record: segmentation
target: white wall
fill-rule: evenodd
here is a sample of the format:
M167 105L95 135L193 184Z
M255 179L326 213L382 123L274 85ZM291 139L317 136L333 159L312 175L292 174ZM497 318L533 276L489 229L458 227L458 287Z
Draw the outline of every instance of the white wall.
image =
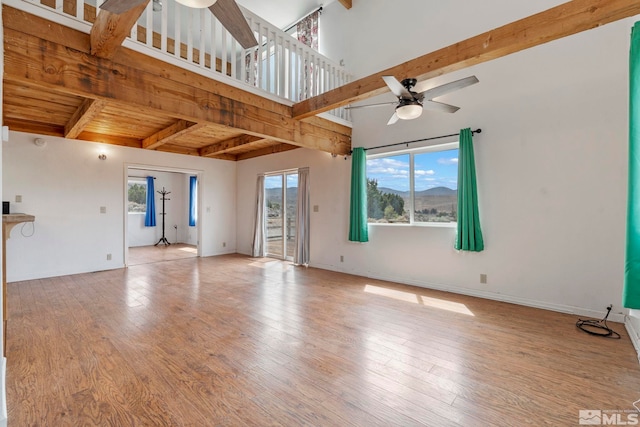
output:
M13 209L35 215L35 234L29 238L21 236L21 227L14 228L11 239L7 243L7 279L14 281L117 268L124 266L124 211L126 167L133 165L162 170L197 171L200 177L200 192L201 208L199 217L202 229L201 256L235 252L235 210L236 164L232 162L85 142L48 137L46 147L38 147L32 143L36 135L11 132L10 141L3 146L3 192L7 200L15 200L15 195L22 195L22 204L12 204ZM103 161L97 158L99 151L106 152L108 159ZM106 214L100 214L100 206L106 207ZM32 229L26 225L24 232L28 235ZM112 253L112 260L108 262L105 256Z
M188 227L189 179L189 174L182 173L132 169L128 175L138 177L154 176L157 227L148 227L144 226L145 218L145 213L132 212L127 214L128 246L133 247L155 245L162 236L162 203L161 196L158 192L165 188L169 193L165 202L165 236L170 243L186 243L195 244L197 237L195 227ZM133 178L145 182L140 178Z
M475 73L481 83L439 99L463 107L456 115L427 112L417 120L385 126L392 109L377 108L353 111L353 147L366 147L452 133L466 127L484 129L475 139L481 217L486 247L483 253L458 253L452 249L455 229L443 228L380 225L370 226L370 243L362 244L347 242L350 162L321 153L300 150L238 162L238 250L249 254L256 173L293 167L311 166L311 204L320 204L320 212L312 215L311 266L432 287L600 317L609 303L614 305L612 318L620 319L624 264L627 158L627 58L632 20L625 20L436 79L440 84ZM482 31L474 19L479 16L498 25L489 7L460 15L446 25L431 20L429 7L437 5L438 16L450 16L443 8L450 2L413 1L408 9L422 24L410 26L409 47L396 27L397 5L379 0L356 3L351 11L340 11L339 5L328 5L323 23L331 12L338 18L332 36L337 40L351 40L341 44L347 66L357 63L361 74L368 74L430 50L416 51L415 43L428 45L443 30L446 36L456 29L460 34L453 42ZM375 55L362 53L368 36L381 46ZM526 15L514 9L526 2L501 2L510 15ZM341 31L352 23L359 21L358 34ZM488 284L479 284L480 273L488 274ZM393 99L383 95L371 102ZM379 31L384 20L389 31Z

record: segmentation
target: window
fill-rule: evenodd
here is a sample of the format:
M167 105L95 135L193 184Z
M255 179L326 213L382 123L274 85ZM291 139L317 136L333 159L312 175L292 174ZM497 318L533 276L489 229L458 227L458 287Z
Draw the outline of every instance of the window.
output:
M146 181L142 180L136 180L128 179L128 213L146 213L146 200L147 186Z
M458 142L408 151L392 155L370 155L367 160L367 185L368 223L416 224L453 223L457 222L457 185L458 163Z

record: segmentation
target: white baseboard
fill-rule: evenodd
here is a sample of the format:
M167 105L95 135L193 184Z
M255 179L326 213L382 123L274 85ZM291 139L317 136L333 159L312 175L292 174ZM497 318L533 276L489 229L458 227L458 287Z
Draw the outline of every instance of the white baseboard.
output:
M637 353L640 362L640 330L637 329L632 320L630 315L626 316L625 323L625 327L627 331L635 349ZM636 317L638 318L638 322L640 325L640 317ZM631 310L632 312L635 311L637 312L637 310Z
M311 263L311 267L346 273L374 279L410 285L423 288L436 290L471 296L498 301L553 311L569 314L599 319L603 318L606 314L606 310L602 311L597 311L585 308L528 299L516 296L455 286L438 284L418 281L410 279L404 279L400 277L380 275L345 269L339 269L332 265L317 264ZM608 320L624 323L626 315L618 313L610 313Z

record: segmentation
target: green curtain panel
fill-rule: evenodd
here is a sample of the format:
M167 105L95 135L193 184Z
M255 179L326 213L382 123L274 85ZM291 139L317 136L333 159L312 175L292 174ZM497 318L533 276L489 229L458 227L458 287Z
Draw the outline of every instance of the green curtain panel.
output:
M479 216L473 143L473 139L471 129L467 128L460 131L458 171L458 209L457 232L455 244L455 249L459 250L480 252L484 249L484 245Z
M350 210L349 241L360 242L368 242L367 205L366 190L367 192L366 171L366 155L363 147L354 148L352 155L351 187Z
M630 81L629 130L629 154L627 224L625 270L625 276L622 302L624 307L638 309L640 308L640 188L638 184L640 177L640 41L640 22L636 22L632 30L629 64Z

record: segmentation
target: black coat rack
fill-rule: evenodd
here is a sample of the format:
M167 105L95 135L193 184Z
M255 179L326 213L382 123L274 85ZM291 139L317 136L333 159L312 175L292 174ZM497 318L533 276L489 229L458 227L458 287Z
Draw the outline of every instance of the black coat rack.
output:
M156 246L161 243L165 244L166 245L170 245L170 242L166 239L165 234L165 214L166 216L165 207L165 201L170 200L169 198L166 198L166 195L170 194L170 192L167 192L164 187L161 191L157 191L158 193L162 195L162 214L161 212L162 218L162 236L160 239L154 246Z

